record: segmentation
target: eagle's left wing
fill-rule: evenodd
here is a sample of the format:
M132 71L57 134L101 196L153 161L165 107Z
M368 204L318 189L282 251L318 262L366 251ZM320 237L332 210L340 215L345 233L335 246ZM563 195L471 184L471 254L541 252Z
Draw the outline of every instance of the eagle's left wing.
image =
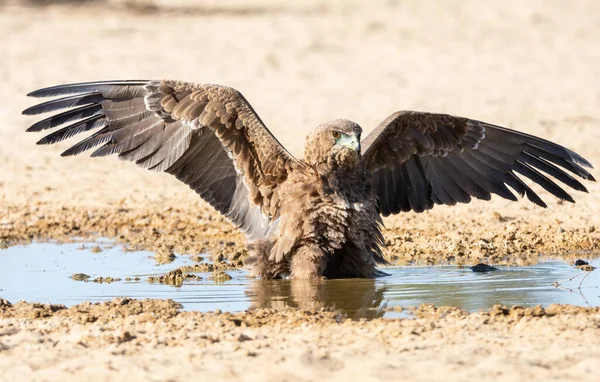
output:
M472 197L489 201L493 193L510 200L518 200L507 186L539 206L548 207L540 198L520 177L528 178L562 200L574 202L571 196L546 175L551 176L576 190L587 192L586 187L565 170L587 180L596 180L582 167L592 167L590 163L579 155L555 143L530 135L487 123L451 115L409 111L403 111L392 114L361 142L364 149L363 159L373 175L373 187L379 199L380 211L384 216L410 210L420 212L430 209L436 204L451 205L470 202Z

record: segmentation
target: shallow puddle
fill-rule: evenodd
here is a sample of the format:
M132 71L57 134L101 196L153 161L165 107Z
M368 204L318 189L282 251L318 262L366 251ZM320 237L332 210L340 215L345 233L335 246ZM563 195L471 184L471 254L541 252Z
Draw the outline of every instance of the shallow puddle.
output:
M556 281L568 279L582 272L570 264L556 260L542 260L535 266L501 268L497 271L476 274L469 269L449 266L419 267L393 267L385 269L390 276L373 280L358 279L309 282L298 280L259 280L247 278L245 270L226 271L233 279L223 283L216 283L210 279L210 273L194 273L203 279L186 281L180 287L148 282L148 276L159 276L179 266L196 264L187 256L178 256L171 264L157 265L151 252L124 252L122 247L109 244L99 244L101 252L91 251L95 244L70 244L35 243L27 246L15 246L0 251L0 297L12 302L21 300L71 305L87 301L104 301L118 297L174 299L183 305L184 309L204 311L219 309L223 311L239 311L260 307L336 308L355 318L380 316L393 317L408 315L393 308L399 306L404 308L429 303L439 306L455 306L470 311L490 308L493 304L531 306L558 303L586 306L600 306L600 270L589 273L578 290L578 285L585 274L562 284L563 290L552 285ZM77 273L88 274L91 279L110 276L122 280L112 283L102 283L75 281L70 276ZM589 264L600 267L600 259L594 259Z

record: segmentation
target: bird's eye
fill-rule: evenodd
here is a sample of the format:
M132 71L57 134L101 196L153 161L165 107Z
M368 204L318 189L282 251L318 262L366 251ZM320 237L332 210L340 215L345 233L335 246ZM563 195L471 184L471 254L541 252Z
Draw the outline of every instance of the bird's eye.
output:
M338 131L334 131L333 130L332 135L334 139L339 139L341 137L341 133Z

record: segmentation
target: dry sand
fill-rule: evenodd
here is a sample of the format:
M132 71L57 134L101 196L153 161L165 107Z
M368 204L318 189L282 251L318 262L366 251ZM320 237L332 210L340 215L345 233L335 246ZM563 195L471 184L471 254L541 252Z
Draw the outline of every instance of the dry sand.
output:
M24 1L0 1L1 62L0 70L0 247L23 241L101 236L115 237L133 246L164 252L244 254L244 239L190 191L168 175L148 173L115 159L59 158L70 141L51 147L35 147L39 135L23 133L33 119L20 116L20 111L34 102L24 96L30 90L59 83L104 79L170 78L231 85L243 93L283 144L301 156L304 136L322 121L342 117L357 121L368 132L395 110L411 109L453 113L511 127L557 141L600 165L600 3L594 0L573 2L549 1L332 1L274 2L162 1L162 8L145 7L146 1L129 1L131 9L114 0L105 5L24 7ZM557 307L550 315L520 317L495 313L432 315L412 321L337 322L332 313L262 312L230 316L190 313L125 316L104 305L97 314L59 312L32 320L27 315L5 307L0 320L0 378L61 380L170 379L211 376L220 380L277 380L358 379L462 380L478 378L489 380L598 380L595 367L600 359L600 312ZM575 193L577 204L562 203L540 191L550 207L545 210L524 202L514 203L498 199L453 207L438 207L425 214L406 214L386 219L387 256L392 262L529 264L541 253L567 257L600 250L600 185L586 182L590 194ZM260 324L230 325L237 320L260 320Z

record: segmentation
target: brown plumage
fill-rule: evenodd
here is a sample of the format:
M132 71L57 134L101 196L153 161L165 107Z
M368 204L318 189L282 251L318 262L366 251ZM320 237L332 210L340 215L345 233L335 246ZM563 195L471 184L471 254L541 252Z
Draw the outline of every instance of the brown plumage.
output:
M449 115L407 111L392 114L361 142L361 127L349 120L334 120L323 124L307 137L304 160L295 159L272 135L243 96L234 89L217 85L202 85L173 81L107 81L56 86L35 91L28 95L36 97L64 96L26 109L23 114L35 114L68 109L34 124L27 131L39 131L66 125L41 139L38 144L56 143L85 131L96 130L91 136L77 143L61 155L75 155L95 147L92 157L115 154L142 167L172 174L188 185L243 232L248 237L250 256L246 263L254 274L267 278L289 275L293 278L373 277L384 274L376 269L376 264L386 264L381 252L384 245L380 217L405 211L423 212L438 204L468 203L472 197L489 201L492 193L511 200L518 200L508 187L543 208L547 205L522 179L527 178L561 199L572 202L573 198L547 175L577 190L587 192L586 188L568 172L588 180L595 180L584 168L592 165L574 152L546 140L491 124Z

